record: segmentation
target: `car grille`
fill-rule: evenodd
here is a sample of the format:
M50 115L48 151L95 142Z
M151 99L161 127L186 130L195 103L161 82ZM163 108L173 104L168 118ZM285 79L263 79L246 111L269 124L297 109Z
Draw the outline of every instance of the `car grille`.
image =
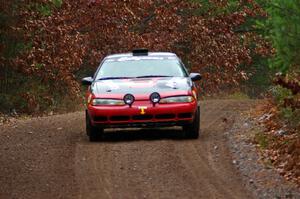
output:
M173 119L177 116L174 114L158 114L160 115L156 115L155 118L158 119Z
M149 120L153 119L153 115L135 115L131 117L133 118L131 119L136 120Z
M114 116L110 117L110 120L113 121L126 121L130 120L130 117L128 116Z
M94 119L95 122L106 122L108 121L117 122L134 121L153 121L154 119L161 120L165 120L180 119L184 120L185 119L190 119L194 116L193 115L192 113L181 113L177 114L161 114L153 115L149 114L141 115L135 115L131 116L117 115L109 117L105 116L95 116Z

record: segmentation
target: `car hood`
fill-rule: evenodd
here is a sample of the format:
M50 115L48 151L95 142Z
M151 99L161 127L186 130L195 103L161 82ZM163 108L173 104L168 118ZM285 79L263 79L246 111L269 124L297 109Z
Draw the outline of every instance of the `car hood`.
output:
M139 78L127 79L101 80L93 83L90 89L94 95L100 97L104 97L123 98L124 95L129 93L139 98L143 98L143 96L148 98L150 94L154 92L158 92L162 97L176 95L186 95L190 94L192 85L193 84L190 78L186 77L162 77L158 78L145 78L137 79Z

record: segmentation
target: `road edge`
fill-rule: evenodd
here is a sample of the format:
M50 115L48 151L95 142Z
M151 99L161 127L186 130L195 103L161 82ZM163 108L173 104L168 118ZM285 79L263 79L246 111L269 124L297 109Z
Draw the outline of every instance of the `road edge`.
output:
M292 183L287 181L274 170L274 168L264 164L255 145L251 141L251 140L257 132L262 131L262 127L260 127L250 115L249 110L248 112L242 113L240 117L235 121L232 128L226 133L227 137L227 143L232 154L233 159L232 163L239 171L248 189L253 192L255 198L263 199L286 198L300 198L300 189L296 185Z

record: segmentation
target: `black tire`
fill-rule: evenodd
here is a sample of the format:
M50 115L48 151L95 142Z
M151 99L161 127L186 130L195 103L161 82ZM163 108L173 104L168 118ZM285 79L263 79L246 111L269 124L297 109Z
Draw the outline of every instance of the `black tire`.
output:
M92 142L93 142L101 140L101 139L103 135L103 129L100 128L92 125L90 118L87 112L86 113L86 132L89 137L89 141Z
M183 126L183 130L185 134L185 137L191 139L197 139L199 137L200 131L200 109L198 106L198 108L195 115L193 122L190 124Z

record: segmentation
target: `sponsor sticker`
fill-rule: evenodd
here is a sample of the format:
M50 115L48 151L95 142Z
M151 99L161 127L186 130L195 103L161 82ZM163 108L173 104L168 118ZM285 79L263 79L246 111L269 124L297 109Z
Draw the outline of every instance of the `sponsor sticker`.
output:
M148 108L144 106L139 106L138 108L140 111L141 116L142 115L146 114L145 110Z

